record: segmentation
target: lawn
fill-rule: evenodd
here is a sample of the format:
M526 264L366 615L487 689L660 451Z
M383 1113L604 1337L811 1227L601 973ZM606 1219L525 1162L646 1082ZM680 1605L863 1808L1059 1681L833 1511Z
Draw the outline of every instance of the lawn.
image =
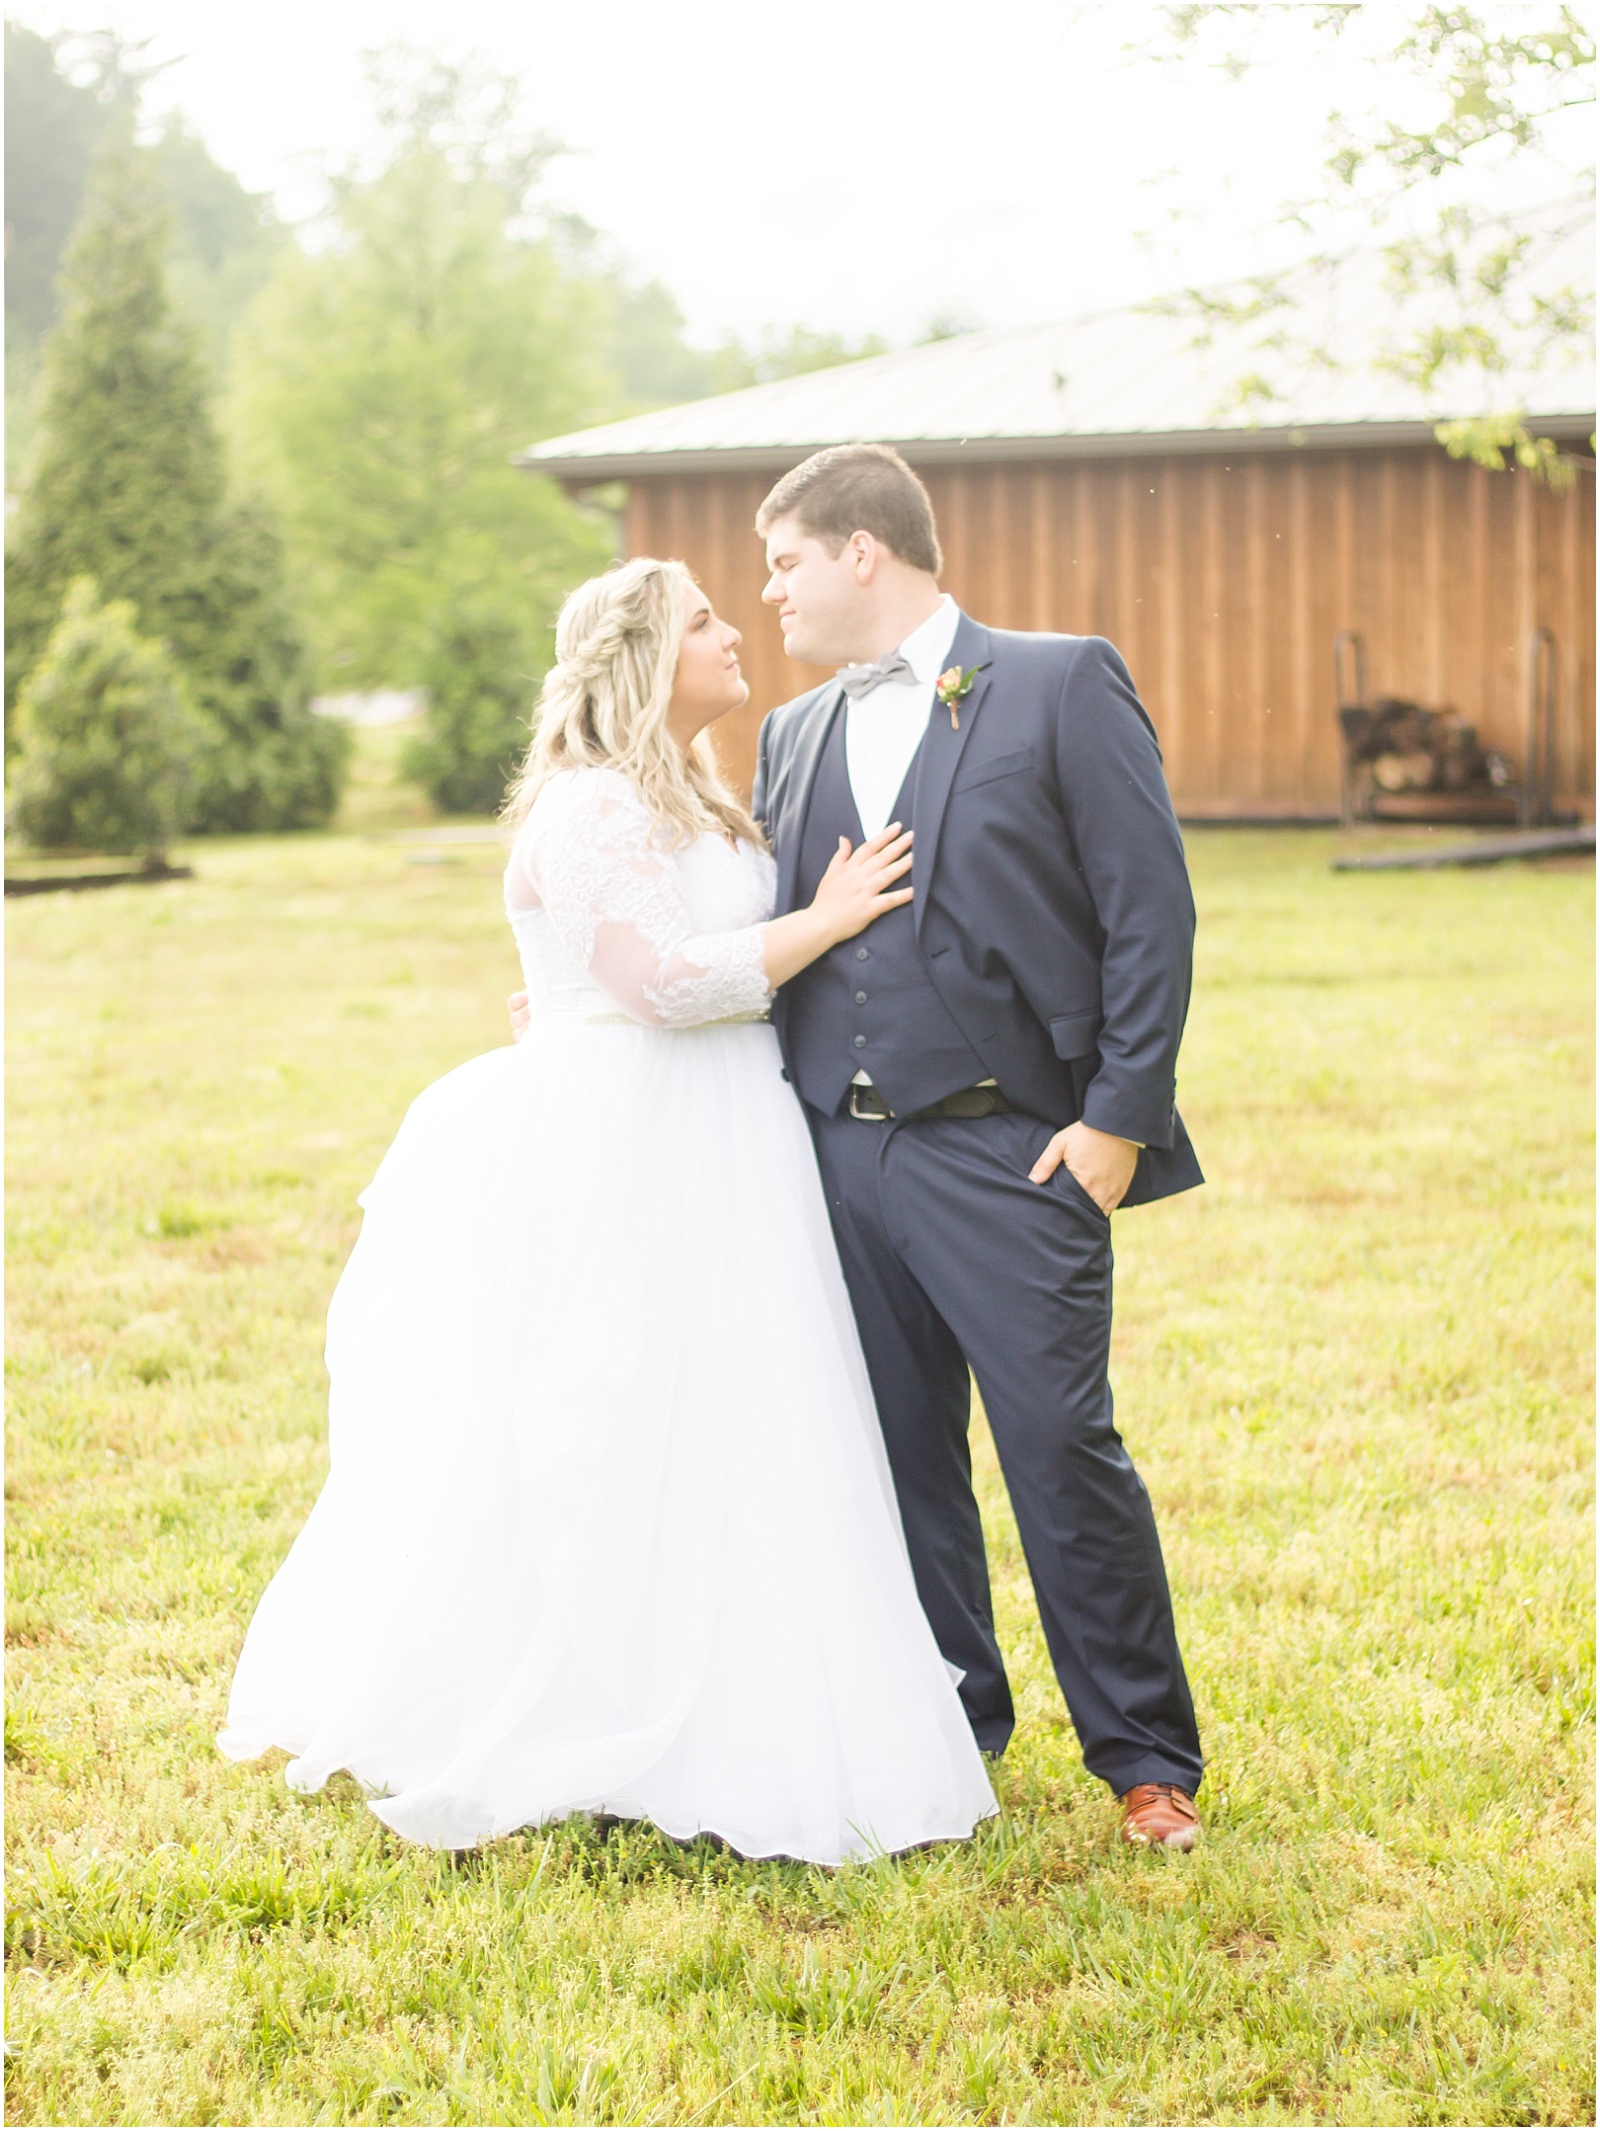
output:
M502 1037L514 966L491 846L388 841L370 833L201 846L193 883L34 899L11 907L10 2058L8 2121L37 2124L1037 2123L1577 2124L1592 2121L1589 1568L1591 875L1566 869L1333 877L1324 832L1192 833L1202 935L1180 1098L1212 1182L1202 1193L1119 1216L1118 1415L1156 1501L1210 1762L1206 1845L1189 1860L1125 1853L1063 1717L987 1440L979 1446L1003 1634L1018 1688L1020 1730L997 1776L1004 1816L971 1844L827 1874L572 1822L456 1860L399 1846L345 1782L301 1800L273 1764L234 1768L211 1748L245 1623L324 1473L323 1309L358 1222L355 1200L414 1091Z

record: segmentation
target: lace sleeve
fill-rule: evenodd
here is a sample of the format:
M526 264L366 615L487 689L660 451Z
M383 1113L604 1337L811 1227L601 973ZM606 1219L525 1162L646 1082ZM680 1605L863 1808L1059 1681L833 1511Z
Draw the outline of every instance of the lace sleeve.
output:
M763 969L763 925L695 935L673 854L658 841L649 813L628 780L613 772L589 769L547 786L533 807L518 856L563 946L632 1019L656 1027L684 1027L765 1013L772 995Z

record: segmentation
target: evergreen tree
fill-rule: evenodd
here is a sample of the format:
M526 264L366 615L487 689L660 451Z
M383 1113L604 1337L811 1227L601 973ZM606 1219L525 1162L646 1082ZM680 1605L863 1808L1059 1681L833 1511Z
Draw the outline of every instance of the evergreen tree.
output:
M39 656L59 614L66 586L78 575L94 576L110 596L132 598L146 633L166 638L187 666L204 623L195 598L195 564L207 552L223 499L223 467L216 435L206 416L203 373L192 332L171 315L163 274L169 215L127 126L119 126L100 154L62 272L64 315L48 346L41 442L31 481L20 502L7 570L7 701Z
M300 827L326 819L336 801L348 735L307 708L305 661L283 591L277 546L257 513L228 505L220 444L207 407L207 373L193 328L173 313L164 273L169 215L159 178L120 123L102 148L63 268L61 322L47 345L40 446L7 552L6 689L8 706L44 649L72 580L91 575L110 597L131 599L143 633L166 641L213 731L191 826L206 829Z
M11 788L11 822L35 846L163 856L187 816L196 766L210 739L206 723L191 707L178 670L164 647L137 634L132 603L123 599L102 605L92 579L79 578L68 590L61 619L20 694L21 761Z
M257 503L231 506L219 520L214 543L196 579L196 597L208 616L208 670L196 683L197 698L212 720L213 738L199 765L192 826L213 832L282 831L324 826L339 805L351 744L351 733L342 723L316 715L309 706L309 671L305 644L285 589L282 545L275 520Z
M5 452L8 487L19 487L34 454L41 344L58 317L57 282L63 251L79 218L91 163L107 131L141 108L150 83L164 68L147 57L148 39L129 41L114 32L41 34L9 21L5 23L6 407ZM265 196L248 193L235 175L222 169L177 113L166 115L159 138L140 151L152 161L173 210L168 281L175 305L201 327L209 360L219 376L225 373L232 328L265 278L277 251L291 240Z

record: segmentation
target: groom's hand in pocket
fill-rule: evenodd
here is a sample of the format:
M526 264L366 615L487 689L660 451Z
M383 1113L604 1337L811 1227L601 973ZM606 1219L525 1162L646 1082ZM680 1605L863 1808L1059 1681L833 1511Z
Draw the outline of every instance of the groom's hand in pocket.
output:
M1030 1172L1030 1179L1037 1184L1045 1184L1063 1163L1105 1215L1109 1216L1122 1201L1132 1181L1140 1150L1138 1143L1099 1131L1080 1121L1053 1135Z
M513 1041L520 1041L530 1025L531 1017L528 994L525 990L511 994L508 999L508 1009L512 1031Z

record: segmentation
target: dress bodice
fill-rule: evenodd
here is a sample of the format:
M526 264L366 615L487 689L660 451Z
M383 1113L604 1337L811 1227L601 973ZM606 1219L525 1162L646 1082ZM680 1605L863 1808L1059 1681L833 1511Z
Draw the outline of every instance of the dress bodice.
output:
M762 959L762 928L773 912L776 869L765 850L709 833L676 848L656 825L632 783L616 771L587 768L556 776L540 791L513 848L505 879L507 913L518 945L533 1025L631 1023L662 1028L765 1019L771 1002Z

